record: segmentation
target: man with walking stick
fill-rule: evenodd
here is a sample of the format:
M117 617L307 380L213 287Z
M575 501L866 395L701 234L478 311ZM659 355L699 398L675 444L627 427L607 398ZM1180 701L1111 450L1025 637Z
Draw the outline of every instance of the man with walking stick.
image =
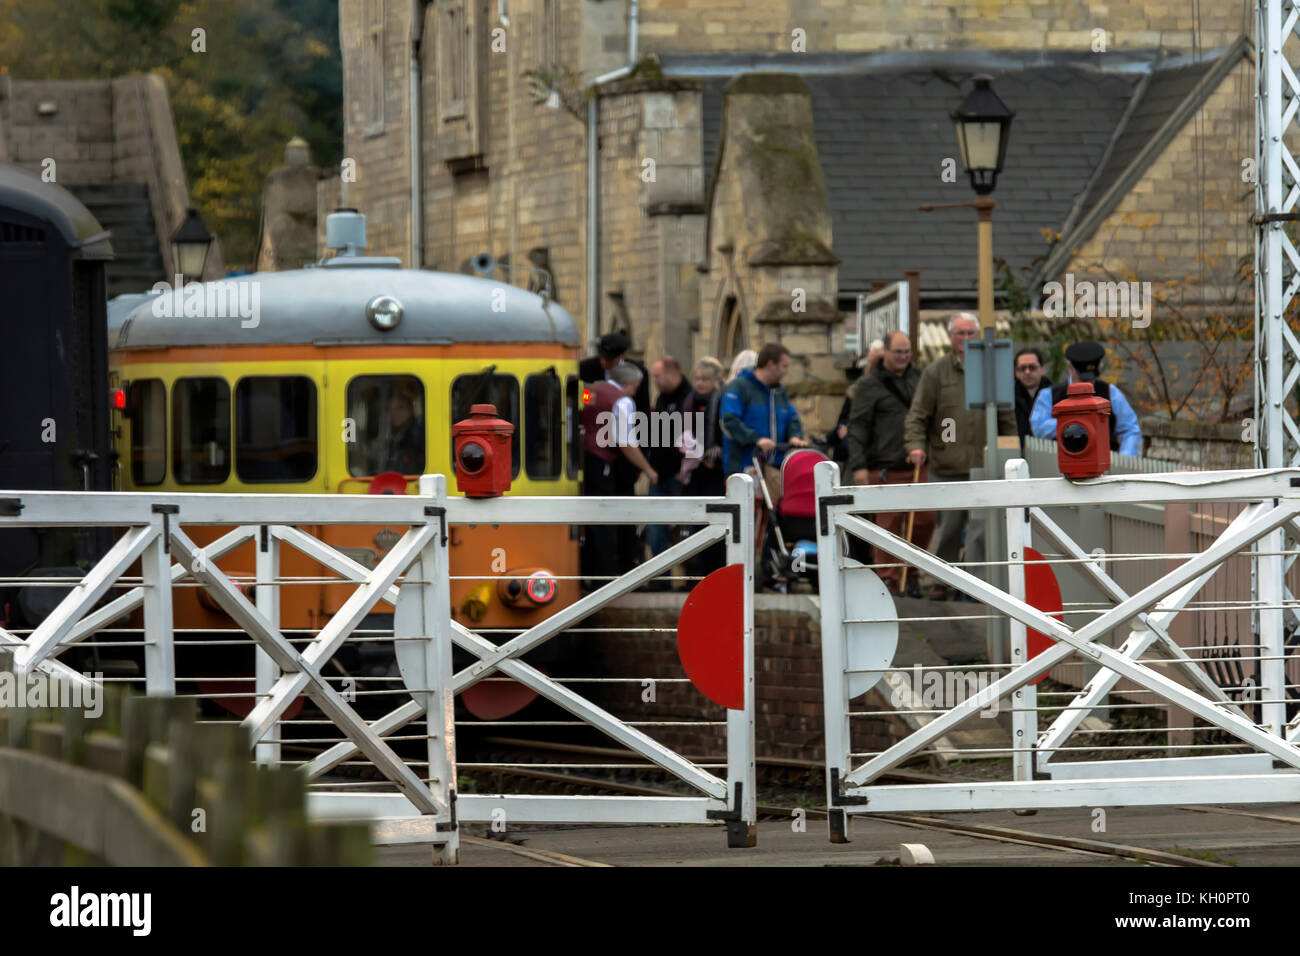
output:
M908 483L927 480L925 466L909 462L904 440L904 423L922 374L912 363L912 348L908 336L899 330L885 335L883 359L875 368L863 376L855 390L848 424L849 468L856 484L885 484ZM909 513L879 513L875 523L892 533L899 534L906 520L906 539L926 546L935 526L934 512ZM899 558L873 547L871 560L877 567L876 572L892 594L905 593L907 568L900 566ZM914 596L921 594L914 584Z

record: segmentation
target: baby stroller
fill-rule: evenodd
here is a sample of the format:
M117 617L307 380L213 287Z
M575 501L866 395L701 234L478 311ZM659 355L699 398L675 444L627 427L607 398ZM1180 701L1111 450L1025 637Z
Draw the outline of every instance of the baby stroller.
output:
M825 453L812 447L794 448L786 444L778 444L774 451L787 453L781 467L782 497L774 506L771 491L762 477L761 459L757 453L753 459L761 504L755 527L757 540L762 542L755 569L757 589L785 591L782 581L792 583L801 575L809 582L815 594L818 590L818 556L815 519L816 509L813 470L818 463L829 460Z

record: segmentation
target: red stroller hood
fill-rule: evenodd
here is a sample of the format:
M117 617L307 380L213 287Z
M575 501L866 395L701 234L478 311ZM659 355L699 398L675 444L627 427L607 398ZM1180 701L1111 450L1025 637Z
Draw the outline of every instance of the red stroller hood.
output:
M816 514L814 479L814 468L820 462L829 460L826 455L813 449L805 448L792 451L786 455L782 465L782 499L777 506L778 513L784 517L812 517Z

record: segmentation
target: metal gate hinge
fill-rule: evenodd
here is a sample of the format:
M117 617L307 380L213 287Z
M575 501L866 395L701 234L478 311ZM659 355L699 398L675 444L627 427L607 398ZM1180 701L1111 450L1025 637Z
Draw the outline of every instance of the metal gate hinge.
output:
M843 786L839 768L831 767L830 772L831 807L835 807L868 805L869 797L853 795L844 795Z
M445 823L435 823L435 832L454 832L457 828L456 799L456 793L455 789L449 789L448 803L450 812L450 821Z
M704 507L707 513L730 513L732 520L732 542L736 544L741 543L741 510L739 504L731 503L723 504L709 504Z
M151 509L152 513L163 515L163 542L164 554L170 555L170 516L179 513L179 506L172 504L154 504Z
M730 810L706 810L706 819L729 821L737 821L742 820L743 782L737 782L735 788L734 807Z
M841 494L822 498L818 500L819 516L818 534L825 534L829 532L828 513L828 507L834 505L852 504L854 497L850 494Z
M425 516L435 516L439 518L440 529L441 533L441 544L445 546L448 542L446 514L446 508L441 506L426 506L424 510Z

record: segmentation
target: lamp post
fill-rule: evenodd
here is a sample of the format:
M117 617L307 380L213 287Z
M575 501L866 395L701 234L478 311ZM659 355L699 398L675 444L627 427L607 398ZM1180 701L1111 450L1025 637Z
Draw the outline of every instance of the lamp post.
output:
M978 215L978 279L979 317L982 330L994 327L992 227L993 202L990 197L1003 166L1009 137L1009 126L1014 115L991 88L991 76L978 74L974 79L974 87L958 108L950 114L956 133L963 166L977 195L974 205Z
M172 260L175 272L180 276L182 285L186 278L201 281L209 249L213 239L203 222L196 208L189 207L184 220L171 237Z
M963 101L950 115L954 125L963 166L977 197L972 203L926 204L919 207L923 212L943 208L974 207L978 218L978 315L985 345L984 381L986 392L985 410L986 426L985 475L990 480L998 479L997 406L994 397L993 364L995 329L993 281L992 213L994 206L991 196L1005 159L1010 124L1014 115L991 88L991 76L982 74L973 77L973 88ZM1004 622L997 618L988 620L989 661L995 664L1003 664ZM999 524L990 511L986 517L986 556L1003 553L1005 549ZM1005 570L994 565L986 574L991 583L1001 586L1005 583ZM981 519L971 514L972 521Z

